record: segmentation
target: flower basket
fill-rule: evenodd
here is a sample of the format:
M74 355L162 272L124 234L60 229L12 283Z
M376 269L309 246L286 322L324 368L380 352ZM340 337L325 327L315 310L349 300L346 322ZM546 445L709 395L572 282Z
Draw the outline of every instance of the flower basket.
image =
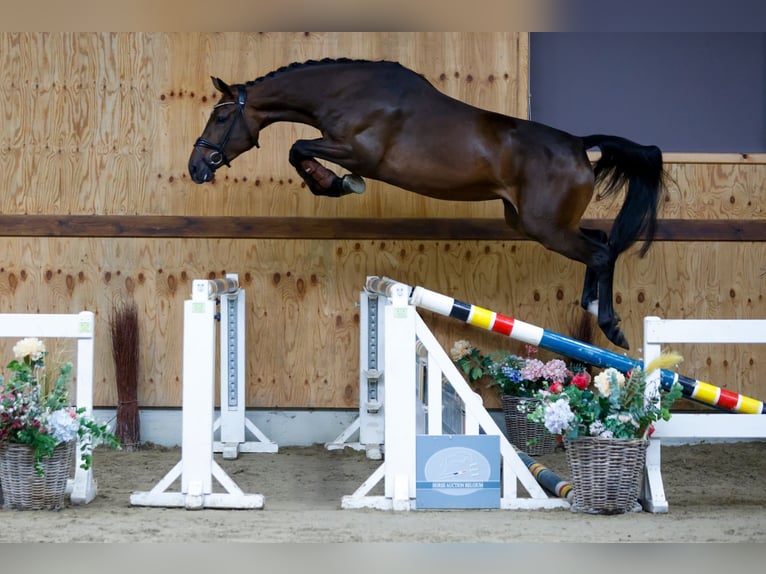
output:
M4 501L3 507L18 510L57 510L63 507L67 481L70 475L75 447L75 440L59 444L55 449L53 456L45 458L40 462L45 472L43 476L37 475L35 471L34 450L30 445L6 442L0 443L0 482L2 486Z
M531 456L538 456L553 453L558 443L558 437L548 432L543 423L533 422L528 420L527 414L533 411L541 403L539 399L502 394L502 400L507 436L510 442L520 450Z
M642 509L638 500L643 477L648 441L644 439L621 439L597 437L580 437L572 439L565 439L564 443L574 496L571 511L598 514L618 514Z

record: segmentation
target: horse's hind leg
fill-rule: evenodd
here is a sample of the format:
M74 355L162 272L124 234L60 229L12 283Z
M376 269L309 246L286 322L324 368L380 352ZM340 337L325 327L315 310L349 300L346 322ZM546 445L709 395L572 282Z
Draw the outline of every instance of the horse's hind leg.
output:
M614 309L613 302L613 283L615 260L610 258L610 264L601 270L598 274L598 324L608 339L616 345L625 349L629 349L629 344L621 329L617 326L620 320Z
M581 300L581 304L582 308L594 315L597 315L598 309L599 292L598 285L598 275L596 271L590 267L586 267L586 271L585 275ZM602 230L581 228L580 231L585 235L597 242L607 245L608 241L608 234ZM615 312L615 316L619 321L619 318Z
M352 193L363 193L366 187L363 179L351 173L340 178L333 172L319 163L315 158L317 157L331 161L338 161L348 157L342 148L332 146L321 140L297 140L290 149L289 158L290 162L307 185L313 194L334 197L340 197Z
M614 309L613 300L613 283L615 263L615 258L611 253L607 242L603 241L604 232L587 233L582 230L578 235L580 246L586 246L585 251L590 252L590 256L583 259L577 258L583 251L573 251L575 257L559 249L554 250L572 258L583 262L586 266L581 303L584 309L596 315L598 324L605 335L613 344L629 350L629 343L618 325L621 320ZM572 237L572 243L578 242Z
M525 212L518 214L506 205L506 221L512 226L519 226L530 238L534 239L549 249L576 261L582 262L586 267L586 271L581 302L585 308L590 307L593 301L598 300L597 319L598 325L611 342L620 347L629 348L628 342L618 325L619 319L614 312L613 301L613 281L615 258L611 253L610 249L601 232L589 230L581 230L574 227L554 227L550 222L559 220L559 214L536 210L530 210L534 217L525 216Z

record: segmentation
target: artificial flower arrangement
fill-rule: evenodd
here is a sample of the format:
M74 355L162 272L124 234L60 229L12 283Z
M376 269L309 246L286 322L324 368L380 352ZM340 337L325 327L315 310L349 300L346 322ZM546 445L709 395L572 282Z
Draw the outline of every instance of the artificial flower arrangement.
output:
M604 369L592 379L586 371L577 374L565 385L552 385L546 390L539 391L536 395L541 401L528 416L529 421L542 423L550 433L571 439L584 436L625 439L646 438L653 430L653 422L660 420L670 420L670 406L682 396L682 386L676 381L666 393L658 388L647 394L646 375L659 368L664 369L675 367L682 359L680 355L673 353L665 353L650 363L645 371L639 367L634 368L626 375L613 368Z
M114 448L120 448L118 439L110 432L107 424L98 422L86 413L84 408L76 408L69 405L67 385L72 373L72 364L68 362L62 365L57 379L51 384L48 378L45 364L46 352L44 342L36 338L26 338L19 341L13 348L15 358L6 366L11 375L6 379L0 376L0 442L27 444L34 450L35 474L42 476L44 472L41 461L52 456L57 445L77 439L81 450L81 468L88 470L92 463L92 450L98 444L103 443Z
M484 376L489 378L488 387L495 387L500 394L519 397L533 398L540 392L546 390L552 385L560 385L562 389L583 367L575 365L570 369L562 359L554 359L544 362L536 358L537 346L526 345L526 357L501 352L485 355L467 340L457 340L450 351L451 358L461 369L471 383L475 382Z

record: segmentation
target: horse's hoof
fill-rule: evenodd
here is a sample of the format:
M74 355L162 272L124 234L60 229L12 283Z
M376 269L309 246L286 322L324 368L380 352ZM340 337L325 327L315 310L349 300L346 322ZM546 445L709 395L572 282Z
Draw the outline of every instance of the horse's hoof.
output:
M615 332L608 336L609 339L613 344L626 350L629 350L629 344L626 338L623 333L620 329L616 329Z
M353 193L360 194L364 193L366 189L366 185L364 179L356 175L352 174L348 174L342 177L342 184L343 190L347 193Z

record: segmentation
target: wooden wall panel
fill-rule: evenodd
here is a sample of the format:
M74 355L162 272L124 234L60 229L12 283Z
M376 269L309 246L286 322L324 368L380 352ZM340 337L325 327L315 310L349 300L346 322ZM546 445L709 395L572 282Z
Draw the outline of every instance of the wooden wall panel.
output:
M665 163L668 175L667 193L659 211L660 217L671 219L754 219L761 220L766 219L766 165L760 164L711 163L707 164L691 163ZM593 201L586 212L585 217L596 218L613 218L622 204L623 195Z
M572 334L582 316L578 303L583 273L581 267L530 242L449 241L394 241L164 240L33 238L21 242L13 238L0 238L0 252L7 254L0 269L0 308L5 312L75 312L85 309L97 312L96 405L112 405L117 400L107 321L115 303L134 300L139 308L141 336L139 400L143 406L180 406L183 300L189 297L192 279L239 273L247 298L247 342L248 404L252 407L354 408L358 400L359 292L368 274L386 275L498 311L563 334ZM766 303L762 295L764 244L727 243L712 249L705 243L657 243L643 260L630 255L619 262L615 286L616 306L635 356L640 356L642 317L651 314L680 318L749 318L766 316ZM766 389L759 374L766 362L766 349L754 345L730 347L694 346L681 350L686 359L681 372L757 397L766 397ZM457 338L467 338L488 351L504 348L523 353L521 344L427 312L423 317L447 349ZM499 406L493 392L484 392L487 405ZM598 331L593 343L612 348Z
M292 62L331 57L397 60L421 73L446 93L486 108L526 117L528 39L525 34L501 33L0 33L0 157L10 189L0 197L0 213L29 213L208 215L402 216L499 216L496 206L434 201L372 182L368 194L343 202L314 197L304 189L286 157L290 146L298 137L313 137L313 127L278 124L264 132L262 149L238 158L230 170L224 169L215 185L198 186L189 180L186 166L191 149L218 97L209 77L216 74L231 83L248 81Z

